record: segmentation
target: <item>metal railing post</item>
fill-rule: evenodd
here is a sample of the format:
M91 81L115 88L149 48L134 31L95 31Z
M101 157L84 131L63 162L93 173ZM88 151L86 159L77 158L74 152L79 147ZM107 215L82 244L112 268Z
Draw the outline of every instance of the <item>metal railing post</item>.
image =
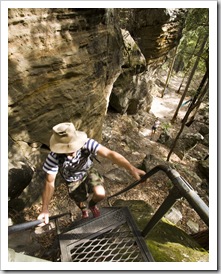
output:
M173 187L170 191L169 195L167 197L155 213L149 221L141 233L144 238L157 224L161 219L168 211L178 199L182 197L182 196L176 187Z
M176 170L171 170L171 174L173 174L172 182L177 188L180 192L182 196L186 198L186 199L189 203L196 211L208 227L209 225L209 209L207 205L205 203L199 196L189 183L183 178L180 175Z

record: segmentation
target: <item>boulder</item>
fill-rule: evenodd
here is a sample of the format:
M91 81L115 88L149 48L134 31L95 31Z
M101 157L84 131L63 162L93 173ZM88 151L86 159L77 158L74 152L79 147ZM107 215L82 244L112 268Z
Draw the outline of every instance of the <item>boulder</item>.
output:
M208 158L205 160L198 161L198 167L199 171L203 176L205 178L208 180L209 180L209 158Z
M203 141L202 139L202 144L208 148L209 148L209 134L205 134L204 137Z
M28 162L24 160L26 159L22 159L18 162L13 162L9 164L8 183L8 193L9 199L14 199L18 197L29 184L31 181L33 175L33 171L27 163Z
M179 138L176 143L176 145L173 151L180 159L183 159L185 155L197 145L197 143L201 142L205 139L204 138L200 133L183 133ZM169 147L170 149L173 144L174 140L172 137L170 137L168 133L163 132L160 136L157 142L164 144L168 147Z
M204 136L208 134L209 134L209 126L205 124L206 125L201 126L199 130L199 133L203 135Z
M158 142L162 144L166 144L169 140L170 138L171 140L171 138L168 132L164 131L160 134L160 135L157 141Z
M200 142L205 138L199 133L188 133L184 134L181 134L180 138L179 138L175 149L175 153L177 154L180 159L182 159L189 150L194 149L194 148L198 142Z
M8 160L8 196L9 200L11 200L19 197L22 192L28 186L32 179L34 172L30 164L25 156L22 152L21 147L14 142L13 140L9 138L9 142L8 147L9 147Z

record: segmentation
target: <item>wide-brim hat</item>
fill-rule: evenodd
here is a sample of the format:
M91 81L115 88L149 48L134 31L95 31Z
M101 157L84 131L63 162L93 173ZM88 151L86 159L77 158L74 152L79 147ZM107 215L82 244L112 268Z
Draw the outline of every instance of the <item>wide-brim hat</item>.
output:
M74 126L73 123L65 122L66 123L61 123L54 126L53 129L53 133L50 139L50 150L56 153L70 153L75 152L85 145L84 144L87 140L87 135L85 132L81 131L77 131Z

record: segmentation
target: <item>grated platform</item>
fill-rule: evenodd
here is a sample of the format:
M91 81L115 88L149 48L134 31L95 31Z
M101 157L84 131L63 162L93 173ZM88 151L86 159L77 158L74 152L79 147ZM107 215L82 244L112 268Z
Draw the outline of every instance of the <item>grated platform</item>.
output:
M73 223L65 232L59 235L59 239L61 252L61 261L64 262L149 262L154 261L139 230L138 229L128 208L124 207L123 208L111 207L106 208L102 208L101 216L97 218L91 218Z

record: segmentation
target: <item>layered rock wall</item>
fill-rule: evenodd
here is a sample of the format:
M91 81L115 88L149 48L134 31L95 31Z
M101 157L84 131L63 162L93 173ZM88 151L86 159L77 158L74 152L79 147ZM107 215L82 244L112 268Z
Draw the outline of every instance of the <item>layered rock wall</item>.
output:
M106 110L112 85L119 74L121 59L122 38L119 31L106 17L106 11L101 9L9 9L9 134L13 140L22 140L29 143L36 142L48 144L52 126L62 121L73 121L78 129L85 130L89 135L99 139L101 136L102 124Z
M12 196L23 191L18 187L22 185L18 178L22 178L16 162L21 161L19 165L25 175L28 170L31 177L30 166L33 171L40 170L45 152L41 149L48 147L52 128L55 124L66 121L74 122L76 128L87 132L88 136L100 140L102 136L102 128L110 98L111 92L119 106L119 112L133 114L146 104L146 110L151 102L151 87L155 70L180 38L183 22L182 13L179 9L172 12L166 9L125 9L123 13L121 9L43 9L23 9L11 8L8 14L8 97L9 165L10 182L10 189L15 189ZM26 186L30 180L35 185L31 189L31 197L35 188L38 196L42 188L36 189L35 183L39 184L40 179L35 177L27 178ZM27 190L24 195L29 195Z
M167 59L168 54L173 48L177 46L182 35L182 30L184 26L185 17L187 10L183 9L165 9L161 8L155 9L141 9L117 9L115 12L120 27L127 30L123 32L124 42L124 63L122 67L122 72L120 76L114 84L113 90L111 96L111 106L121 113L135 114L141 109L148 112L150 110L152 101L151 93L153 89L154 83L157 79L157 71ZM131 75L136 75L132 77Z

